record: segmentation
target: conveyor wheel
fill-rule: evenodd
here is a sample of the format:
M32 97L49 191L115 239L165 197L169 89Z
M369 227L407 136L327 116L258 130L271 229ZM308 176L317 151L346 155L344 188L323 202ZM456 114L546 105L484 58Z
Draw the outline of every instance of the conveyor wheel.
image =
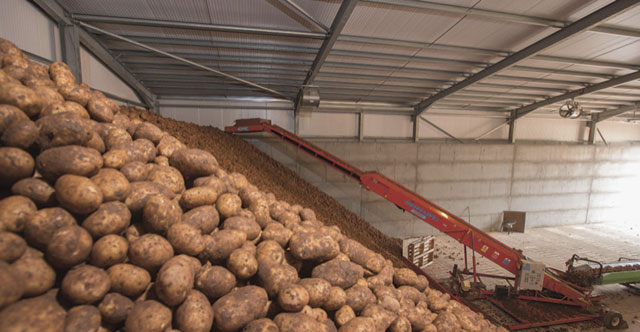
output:
M613 311L608 311L605 315L603 321L604 319L604 325L606 328L613 329L617 329L621 328L624 323L624 321L621 314L617 312Z

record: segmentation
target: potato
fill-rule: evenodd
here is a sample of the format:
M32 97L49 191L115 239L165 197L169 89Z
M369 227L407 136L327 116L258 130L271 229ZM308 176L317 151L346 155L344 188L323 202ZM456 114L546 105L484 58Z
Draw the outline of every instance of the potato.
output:
M268 300L267 294L263 288L255 286L244 286L236 289L216 301L212 307L215 319L214 320L216 329L223 332L239 330L252 321L260 317L263 309L266 305Z
M72 212L79 214L88 214L94 211L102 204L103 196L99 187L88 178L81 176L68 174L59 177L55 184L56 198L62 207Z
M24 228L25 239L33 246L39 248L46 248L52 238L52 235L59 229L63 227L76 225L76 220L69 212L59 207L54 207L50 208L47 208L37 211L34 216L27 221Z
M340 287L346 289L354 285L357 281L363 277L364 272L361 266L348 261L333 259L317 266L312 271L312 277L317 278L321 278L327 280L331 285Z
M133 161L151 162L155 157L157 152L155 147L152 142L146 139L137 139L132 143L125 147L125 151L127 152L128 160Z
M207 205L211 205L215 204L218 197L218 193L215 188L203 186L204 187L194 187L185 191L182 195L180 199L180 204L184 210L190 210L200 206Z
M0 104L0 134L4 133L4 131L12 125L12 124L29 120L28 116L18 108L14 106L5 104Z
M125 115L121 113L116 113L112 122L115 126L128 130L129 129L131 125L131 121L128 116ZM112 108L112 110L116 111L120 108L118 107L114 107L116 108ZM91 94L96 94L96 90L95 90L91 92L93 93Z
M111 202L103 203L98 209L86 218L82 223L82 227L86 229L91 235L93 238L97 239L109 234L120 234L126 230L130 223L131 218L131 214L125 203L115 201Z
M49 183L37 178L25 178L13 184L11 188L12 193L16 195L21 195L27 197L40 206L48 206L55 203L55 190Z
M218 226L219 222L219 215L216 208L212 206L201 206L190 210L182 215L182 222L193 226L200 230L202 234L209 234Z
M416 287L420 282L416 273L412 270L408 268L394 268L394 274L393 281L396 287L399 287L405 285Z
M100 136L97 132L92 132L92 135L85 145L90 148L92 148L96 150L101 153L105 153L106 149L104 142Z
M383 296L378 296L377 303L379 306L389 311L394 313L399 311L398 310L400 309L400 305L399 301L395 298L389 295L381 295Z
M346 304L350 306L355 312L359 312L363 310L368 304L376 304L376 298L375 296L368 287L356 285L349 288L345 291L346 297Z
M33 86L30 86L33 90L41 99L45 107L45 108L51 105L56 105L63 104L65 101L62 95L61 96L55 88L54 89L55 84L49 80L47 75L46 79L31 79L30 82ZM39 116L42 116L43 110ZM24 84L28 86L28 84Z
M246 240L246 233L235 230L221 230L212 234L208 241L205 241L205 247L204 252L209 260L214 263L219 263L224 261L228 258L232 251L241 246Z
M213 324L214 317L212 308L206 296L197 290L190 290L186 299L178 308L175 313L175 317L174 321L177 328L183 332L206 332L210 331Z
M319 322L315 319L307 314L301 313L279 313L274 319L275 324L279 327L280 331L296 332L313 331L326 331L325 325Z
M391 261L386 260L384 266L381 271L377 274L368 278L367 277L367 282L370 288L374 289L379 286L387 286L392 285L393 281L394 269Z
M311 209L307 208L303 208L299 213L300 217L303 221L308 220L317 220L315 212Z
M460 330L461 328L460 324L458 320L454 314L448 311L441 311L433 322L438 331L442 330L445 331L449 331Z
M151 141L155 144L158 144L165 134L158 127L151 123L147 122L144 122L138 126L135 131L134 137L135 139L142 138L147 139Z
M267 318L260 318L262 319L257 319L251 322L244 327L242 331L245 332L280 332L278 327L271 319Z
M0 147L0 169L4 170L0 174L0 185L9 186L21 179L30 177L33 175L35 163L33 157L28 153L18 148L10 147Z
M326 301L322 304L322 308L328 311L333 311L337 310L341 307L346 304L346 295L345 291L341 288L336 286L331 286Z
M118 109L112 109L110 104L106 100L106 98L101 98L91 97L88 101L87 105L87 109L92 118L100 122L112 122L114 118L114 113Z
M89 305L80 305L70 309L67 314L65 321L64 330L65 332L80 331L98 331L101 323L101 318L100 311L95 306Z
M12 304L0 311L0 326L2 326L3 332L16 332L29 331L52 332L62 331L64 327L66 312L55 299L55 293L51 292L44 295L32 298L27 298Z
M129 156L126 150L121 148L116 148L108 151L102 156L104 165L104 167L110 168L119 169L129 162Z
M53 287L56 279L56 274L54 270L43 258L25 255L12 263L11 268L12 272L16 275L23 285L24 296L32 296L39 295L44 293Z
M155 283L155 290L158 297L161 300L170 307L181 304L186 298L189 292L193 288L194 282L194 272L192 267L188 261L177 256L163 264L157 275Z
M23 294L23 285L21 279L19 279L20 275L17 274L11 269L9 264L3 261L0 261L0 309L1 309L15 302L21 298Z
M10 263L14 261L19 258L23 255L27 248L27 244L23 238L15 234L10 232L0 231L0 261L4 261Z
M38 134L37 143L43 150L55 147L70 145L80 145L84 146L91 138L93 129L89 121L73 113L66 112L42 117L35 122Z
M124 201L131 191L131 187L129 182L123 174L117 170L108 168L103 168L95 175L91 179L100 189L103 195L103 199L105 202L114 201Z
M169 135L164 135L157 144L158 153L163 156L170 158L173 153L177 150L186 149L186 145L185 145L174 137Z
M286 247L293 233L292 231L286 228L281 224L277 222L270 222L264 229L262 233L261 239L264 241L269 240L273 240L283 247Z
M366 317L355 317L347 322L347 323L340 327L339 332L359 332L376 331L375 321L373 319Z
M216 158L208 152L198 149L181 149L174 152L169 159L170 165L178 169L182 173L185 178L193 178L210 175L214 173L218 165Z
M105 145L108 150L111 150L117 148L125 148L133 142L132 138L126 130L122 128L115 128L108 130L107 135L104 140Z
M38 136L38 129L33 121L28 120L19 122L13 124L6 129L0 138L5 146L15 147L23 149L28 149L36 140Z
M240 212L241 208L241 200L238 195L233 194L229 193L226 193L219 196L216 202L216 207L220 215L221 219L229 218L236 215Z
M210 187L214 188L218 196L226 192L226 187L224 183L219 178L214 175L209 176L196 178L193 182L193 187Z
M75 304L90 304L101 300L104 296L109 291L111 282L108 274L102 269L89 265L80 265L68 271L62 280L60 291L63 296Z
M309 300L308 304L312 307L319 307L323 306L328 299L331 287L332 287L330 283L324 279L316 278L304 278L299 281L300 285L305 288L309 296Z
M173 198L173 193L167 189L164 185L147 181L142 181L140 182L135 182L131 183L131 191L129 195L125 200L125 203L132 213L141 212L145 206L148 199L155 194L161 194L170 199Z
M385 309L380 306L373 304L369 304L362 310L361 315L363 317L368 317L372 319L377 330L382 332L386 331L397 317L397 315Z
M78 264L86 260L90 254L93 242L89 233L81 227L73 225L63 227L54 232L50 241L46 248L46 253L47 261L51 263L54 267L67 268Z
M243 217L235 216L226 219L223 223L222 228L231 230L231 229L240 231L246 234L246 238L250 241L256 239L260 235L261 229L259 225L255 222L249 219Z
M36 168L41 175L46 179L55 180L60 176L66 174L71 174L81 176L92 176L97 173L99 169L103 167L103 161L102 157L98 151L94 149L75 145L64 146L51 148L44 151L39 154L36 159Z
M162 266L166 262L173 257L174 251L169 242L164 238L155 234L145 234L131 244L129 250L129 258L131 262L150 271L154 271Z
M58 92L67 100L73 101L83 106L87 106L87 104L91 96L90 90L87 88L79 84L67 84L59 86ZM104 122L110 122L109 120Z
M161 194L154 194L149 196L143 208L143 220L145 227L148 231L163 234L167 232L171 226L181 221L182 217L182 211L177 202L174 201Z
M389 328L389 332L410 332L413 330L409 321L406 317L398 316L392 323Z
M104 297L98 306L103 321L107 323L114 324L118 324L124 322L135 303L130 299L118 293L107 293Z
M80 118L89 120L90 118L89 114L83 106L77 103L70 101L63 101L61 102L49 102L43 109L39 115L40 118L57 114L68 113L74 114Z
M18 195L14 195L0 200L0 231L7 231L19 233L22 232L26 223L36 212L36 206L31 200L26 197Z
M149 171L143 162L135 161L124 164L120 170L124 175L130 182L146 181Z
M376 253L357 242L345 237L340 242L340 250L348 256L351 261L362 266L367 269L371 270L372 272L377 273L381 271L385 264L385 259L381 255Z
M136 302L126 319L125 324L125 330L128 331L151 332L163 332L171 327L172 315L171 310L159 302L151 300L140 302Z
M153 168L149 173L147 177L147 181L149 181L161 184L165 186L174 193L178 194L182 193L185 189L185 183L183 178L179 171L175 168L168 166L159 166Z
M259 265L258 273L259 279L270 297L276 296L279 292L281 288L288 284L298 282L298 271L293 267L287 264L276 265L272 264Z
M264 265L275 264L279 264L283 263L285 255L285 251L277 242L270 240L264 240L260 242L256 248L256 256L258 263Z
M126 259L129 246L127 240L121 236L113 234L109 234L102 237L96 241L92 249L90 259L90 263L95 266L105 268L119 263L123 263Z
M18 107L30 117L36 117L41 112L44 107L44 103L40 96L37 95L34 90L19 83L10 83L6 82L4 83L0 83L0 104L7 104Z
M215 300L229 293L236 285L236 277L228 270L221 266L215 265L206 265L196 277L195 284L195 288L202 292L204 294L210 299Z
M159 166L170 167L168 158L164 156L159 155L154 158L153 163L159 165Z
M183 223L176 223L169 227L167 234L167 239L172 245L176 252L187 255L196 256L204 250L205 244L202 238L200 230L189 224Z
M112 266L107 270L111 283L111 290L129 297L134 297L140 295L147 288L151 281L151 276L145 269L129 264L117 264Z
M338 255L340 251L339 244L329 236L313 231L300 231L293 234L289 242L289 248L293 256L302 260L310 260L322 262L332 259Z
M278 294L277 300L279 305L283 310L291 312L299 312L308 304L309 300L309 295L307 291L303 286L295 284L288 284L281 288Z
M251 278L254 274L255 275L258 269L258 262L255 256L255 253L248 249L239 248L232 251L227 260L227 267L237 278L242 280Z

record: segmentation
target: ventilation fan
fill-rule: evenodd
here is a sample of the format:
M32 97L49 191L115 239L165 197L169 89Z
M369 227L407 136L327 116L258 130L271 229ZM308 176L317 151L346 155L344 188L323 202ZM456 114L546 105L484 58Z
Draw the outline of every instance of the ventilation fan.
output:
M561 106L560 106L559 110L559 114L561 117L566 118L574 119L579 117L582 111L582 107L580 106L578 102L574 101L574 99L571 99Z

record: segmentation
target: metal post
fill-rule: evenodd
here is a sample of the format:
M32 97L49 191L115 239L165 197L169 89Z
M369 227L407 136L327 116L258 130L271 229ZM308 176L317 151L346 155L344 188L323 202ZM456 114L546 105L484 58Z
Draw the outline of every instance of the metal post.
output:
M82 82L82 76L80 54L80 40L77 26L72 24L61 24L60 27L62 59L69 67L74 76L75 76L78 83Z
M413 120L413 140L414 142L418 142L420 139L420 131L419 133L420 125L420 117L414 115L412 116Z
M359 142L363 142L364 136L364 112L361 111L363 110L360 110L359 115L359 123L358 136Z
M508 142L512 144L515 143L515 133L516 119L516 115L517 115L515 111L512 111L511 114L509 124Z

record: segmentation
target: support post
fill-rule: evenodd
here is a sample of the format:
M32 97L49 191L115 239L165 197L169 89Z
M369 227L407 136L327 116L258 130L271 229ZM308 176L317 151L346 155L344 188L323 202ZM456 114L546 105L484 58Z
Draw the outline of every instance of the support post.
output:
M413 141L418 143L420 135L419 131L420 127L420 117L414 115L413 118Z
M511 113L509 125L508 139L509 143L514 144L515 142L515 133L516 119L516 115L517 115L515 111L512 111Z
M78 29L76 25L70 24L61 24L60 28L62 55L62 59L69 67L71 71L76 78L77 83L82 82L82 75L79 48L80 50L80 42Z
M595 113L591 115L591 122L590 120L588 124L589 126L589 130L588 143L592 145L595 144L595 136L597 128L598 117L598 113Z
M299 123L300 119L299 112L295 111L294 112L294 131L295 135L299 135Z
M364 112L361 111L363 110L360 110L359 115L359 123L358 136L359 142L363 142L364 136Z

